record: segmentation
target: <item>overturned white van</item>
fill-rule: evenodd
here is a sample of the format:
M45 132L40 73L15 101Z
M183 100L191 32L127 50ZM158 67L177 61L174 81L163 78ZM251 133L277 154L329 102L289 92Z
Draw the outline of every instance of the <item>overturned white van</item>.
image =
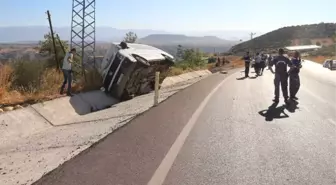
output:
M149 93L150 91L154 90L155 78L155 72L160 71L160 84L165 79L169 67L173 65L175 61L173 56L157 48L148 45L120 42L122 43L113 43L103 58L99 71L103 79L103 89L106 93L110 93L114 97L120 100L126 100L138 95Z

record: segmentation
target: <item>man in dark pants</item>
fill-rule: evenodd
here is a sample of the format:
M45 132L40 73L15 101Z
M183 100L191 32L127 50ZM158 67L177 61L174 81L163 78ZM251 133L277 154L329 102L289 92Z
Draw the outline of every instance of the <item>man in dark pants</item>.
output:
M260 72L261 77L262 76L265 68L266 67L266 63L267 57L266 55L262 53L261 56L260 69L259 68Z
M294 56L291 61L292 62L292 66L289 71L288 73L289 75L289 83L290 99L297 100L299 99L296 96L297 93L300 87L300 79L299 74L301 66L302 68L300 55L298 51L295 51Z
M271 69L270 64L273 59L271 58L274 58L270 55L269 54L267 61L267 66L270 71Z
M261 58L261 54L260 56L259 52L257 52L255 57L254 60L255 61L254 66L255 72L257 77L258 76L260 75L260 70Z
M245 62L245 76L246 78L249 77L249 73L250 65L251 58L248 51L247 51L243 58L242 58Z
M67 94L68 96L72 96L71 92L72 74L72 69L73 57L76 52L76 50L74 47L70 52L66 53L66 54L63 60L62 71L63 71L64 79L63 83L61 87L60 94L63 94L64 92L65 85L68 84L67 90Z
M288 102L288 77L287 66L291 66L291 62L288 58L284 56L284 51L283 49L279 49L279 56L276 56L271 62L270 66L276 65L275 66L275 71L274 84L275 88L274 93L275 96L273 100L276 103L280 102L279 101L280 85L281 83L281 87L285 103L287 104Z

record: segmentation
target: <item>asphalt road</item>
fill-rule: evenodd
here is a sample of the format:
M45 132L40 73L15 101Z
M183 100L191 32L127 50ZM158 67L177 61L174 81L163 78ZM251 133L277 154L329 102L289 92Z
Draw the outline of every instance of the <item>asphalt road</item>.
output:
M235 73L231 75L217 74L197 83L178 93L156 107L134 120L129 124L108 136L101 142L42 178L34 184L45 185L190 185L288 185L327 185L336 184L336 84L328 83L303 70L301 74L302 87L298 93L299 101L286 106L281 102L274 109L269 109L273 95L273 75L267 70L263 76L253 79L236 80L244 73Z

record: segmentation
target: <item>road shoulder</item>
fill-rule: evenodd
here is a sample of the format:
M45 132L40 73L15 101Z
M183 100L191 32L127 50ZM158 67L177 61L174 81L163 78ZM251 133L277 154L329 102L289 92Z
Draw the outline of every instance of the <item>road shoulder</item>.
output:
M231 70L228 75L222 74L216 74L196 83L172 96L158 106L151 109L149 111L133 120L128 124L117 131L112 133L96 144L82 153L53 171L46 175L34 184L63 184L61 185L79 184L83 185L88 184L146 184L180 132L199 105L212 89L229 75L237 70Z

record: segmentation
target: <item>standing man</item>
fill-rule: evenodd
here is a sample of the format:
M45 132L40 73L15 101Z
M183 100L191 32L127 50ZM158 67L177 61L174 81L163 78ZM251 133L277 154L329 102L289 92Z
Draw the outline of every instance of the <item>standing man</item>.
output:
M294 56L291 61L292 63L292 65L288 73L289 73L289 83L290 99L294 100L298 100L298 98L296 96L297 93L300 87L300 79L299 74L301 66L302 68L300 54L298 51L295 51L294 54Z
M65 85L68 84L67 90L67 94L68 96L72 96L71 92L72 74L72 69L73 57L75 53L76 55L76 50L74 47L70 52L66 53L65 58L64 56L63 62L62 69L64 77L64 81L61 87L60 94L63 94L64 92Z
M260 74L262 77L264 70L265 66L266 68L266 64L267 56L265 54L261 54L261 58L260 69Z
M270 65L273 57L269 54L267 61L267 65L269 70L271 70L271 69Z
M245 76L246 78L249 77L249 73L250 65L251 58L248 51L247 51L243 58L242 58L245 62Z
M255 64L254 65L256 76L259 76L260 74L260 68L261 60L262 60L260 55L257 51L255 58Z
M285 103L287 104L288 102L288 77L287 66L291 66L291 62L288 58L284 56L284 51L283 49L279 49L278 53L280 54L274 58L271 62L270 66L273 67L271 66L275 65L275 71L274 84L275 88L274 93L275 96L273 100L276 103L280 102L279 101L280 85L281 83L281 87Z

